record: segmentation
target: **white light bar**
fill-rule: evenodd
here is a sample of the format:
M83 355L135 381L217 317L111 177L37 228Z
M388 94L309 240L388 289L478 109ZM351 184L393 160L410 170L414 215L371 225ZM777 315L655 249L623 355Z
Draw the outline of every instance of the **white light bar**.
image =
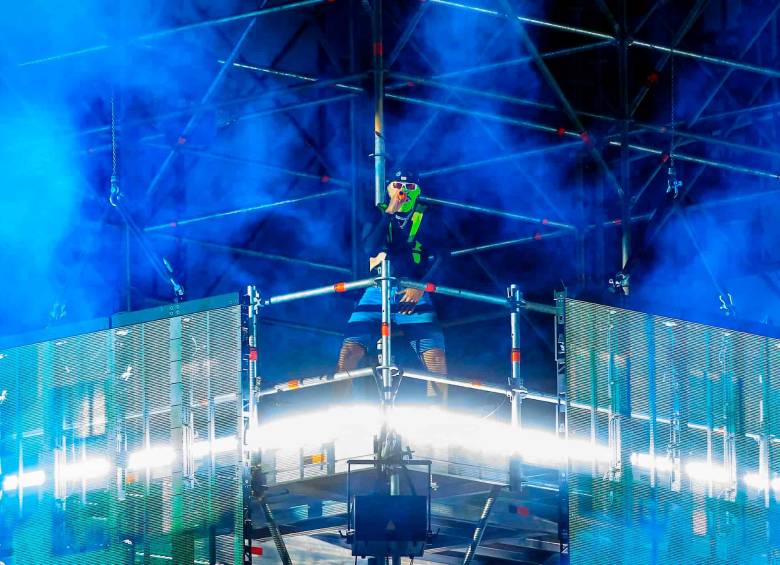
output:
M234 436L225 437L214 439L213 450L214 454L226 453L231 451L236 452L238 451L238 439ZM202 442L197 442L192 445L192 456L196 459L208 456L212 451L210 441L200 441Z
M174 461L174 450L169 446L155 446L148 449L135 452L129 455L127 469L130 470L135 470L168 466Z
M405 406L395 408L391 415L391 424L404 439L413 445L454 446L480 453L507 457L517 453L529 463L560 465L568 458L580 462L608 462L610 455L608 447L587 441L559 440L554 433L527 429L519 431L506 423L431 407ZM249 431L248 442L254 448L267 449L298 448L309 446L318 446L331 441L364 436L370 439L382 426L382 411L376 406L353 405L317 412L281 418L261 425Z
M85 458L85 459L64 465L59 469L61 481L74 481L94 479L105 476L110 472L111 465L108 460L101 458Z
M762 491L767 489L769 486L775 493L780 494L780 477L776 477L770 480L765 476L758 473L749 473L744 475L743 479L746 485L751 488Z
M3 478L3 491L7 492L15 490L19 488L29 488L39 486L45 483L46 478L45 471L40 470L21 473L21 480L18 475L9 475Z
M692 461L686 464L685 469L686 473L692 481L700 482L727 483L730 481L730 476L728 471L725 467L717 465L710 465L703 461Z
M663 472L670 472L672 469L672 461L666 457L654 457L647 453L632 453L630 459L632 465L641 468Z

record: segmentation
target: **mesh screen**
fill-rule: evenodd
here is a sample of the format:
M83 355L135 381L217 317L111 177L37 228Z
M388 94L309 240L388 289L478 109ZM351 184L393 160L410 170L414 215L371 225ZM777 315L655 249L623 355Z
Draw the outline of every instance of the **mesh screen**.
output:
M569 404L568 438L595 444L587 457L570 458L571 474L569 505L571 563L773 563L780 559L777 499L780 495L780 445L775 437L780 421L780 340L573 300L566 301L566 343Z
M155 320L147 314L134 319L149 321L0 351L0 479L0 563L27 564L240 563L242 538L241 435L241 367L242 359L241 307L237 305Z

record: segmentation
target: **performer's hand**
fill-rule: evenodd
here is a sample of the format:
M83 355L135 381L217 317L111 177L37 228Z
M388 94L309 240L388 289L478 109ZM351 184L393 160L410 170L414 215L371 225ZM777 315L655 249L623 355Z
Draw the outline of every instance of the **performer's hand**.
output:
M407 288L400 291L396 294L403 295L399 302L399 313L404 314L412 314L417 304L424 294L423 290L412 288Z
M386 258L387 254L386 252L379 252L376 256L369 258L369 271L373 271L376 267L380 265L385 258Z
M385 208L385 213L389 214L393 214L397 212L403 203L406 197L400 190L395 190L397 191L392 191L390 200L386 209Z

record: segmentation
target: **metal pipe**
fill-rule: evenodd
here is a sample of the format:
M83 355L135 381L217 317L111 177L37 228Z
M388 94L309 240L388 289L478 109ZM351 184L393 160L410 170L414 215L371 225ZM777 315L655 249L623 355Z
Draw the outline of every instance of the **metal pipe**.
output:
M780 178L780 174L776 173L737 165L733 164L720 162L680 153L673 153L675 159L682 161L690 162L713 167L752 175L776 180ZM635 144L629 144L628 147L633 151L659 155L664 155L664 151L650 147L643 146ZM609 145L620 146L621 141L609 141Z
M243 164L300 178L312 180L323 183L346 187L350 187L350 182L328 176L324 177L323 175L303 172L264 163L251 159L183 147L181 147L178 151L196 156L210 158L230 163ZM146 146L161 149L170 149L169 145L142 140Z
M670 47L654 44L637 40L633 40L630 45L668 53L672 53L676 56L688 58L698 61L711 63L732 68L738 70L746 71L764 75L774 78L780 78L780 70L760 66L703 54L694 53L689 51L674 49Z
M562 89L544 61L540 56L538 49L526 31L522 22L515 16L513 7L508 0L501 0L501 4L510 16L518 34L527 51L531 54L537 67L548 85L555 95L567 117L577 130L577 134L583 138L586 149L592 158L598 165L607 181L615 190L618 195L622 197L624 192L623 187L618 182L604 158L600 149L592 143L586 129Z
M773 102L765 104L755 106L705 115L700 117L698 121L699 123L712 120L720 120L723 118L750 113L759 112L768 110L777 111L780 107L780 102Z
M382 23L382 0L374 0L372 15L373 74L374 100L374 155L375 181L375 206L385 203L385 165L384 112L384 100L385 96L384 87L384 69Z
M331 374L288 380L287 382L275 385L270 388L262 390L257 393L259 397L273 395L279 393L308 388L336 382L369 376L373 374L373 368L368 367L352 371L348 371Z
M200 101L200 105L202 106L208 103L226 74L229 67L238 55L244 43L257 20L253 18L246 27L231 51L227 60L229 64L221 67L205 92ZM146 198L150 197L156 190L159 184L160 180L167 171L174 159L177 153L177 147L172 147L152 179L146 190ZM198 110L191 114L187 122L178 137L180 139L188 137L196 125L203 111Z
M522 399L522 394L518 392L524 390L521 369L520 313L523 301L522 294L516 284L512 284L507 290L510 303L512 307L510 314L511 340L511 385L513 390L512 401L512 426L518 428L522 427L521 415Z
M674 52L674 55L699 61L711 63L774 77L780 77L780 71L771 68L748 64L719 57L701 54L637 40L631 40L629 45L669 53ZM617 38L612 35L578 27L570 26L518 15L511 19L525 24L572 33L604 40L617 41ZM428 0L432 3L506 19L510 17L507 13L448 0Z
M316 83L325 80L319 78L291 71L286 71L269 67L233 62L232 67L288 78L292 78L312 83ZM330 86L340 89L347 90L352 92L361 93L365 91L362 87L336 82L334 84L330 78ZM353 70L347 77L338 80L346 81L363 76L362 74L355 74ZM225 60L216 61L221 64L226 64Z
M378 281L380 285L382 306L381 313L381 363L379 369L381 373L383 389L382 394L383 404L383 408L386 412L391 406L393 401L392 390L392 378L391 369L393 361L392 354L392 340L391 335L392 311L391 307L392 289L392 279L391 264L388 259L384 259L381 264L381 272Z
M173 238L182 243L191 244L219 251L263 259L307 266L314 268L347 274L351 274L351 269L344 267L311 261L294 257L290 257L253 250L240 248L189 238L184 238L171 234L159 233L155 233L154 236L159 237Z
M507 306L509 301L504 297L500 297L472 291L443 286L435 285L432 283L425 283L404 279L399 280L399 286L423 290L430 293L434 293L461 298L469 300L503 306Z
M473 110L449 104L394 94L390 93L386 93L385 98L391 99L432 108L454 112L508 124L520 126L533 130L556 134L556 135L576 138L580 137L578 133L567 131L560 133L558 128L532 122L525 120L477 110Z
M511 426L518 435L522 433L522 404L527 392L524 386L521 369L521 346L520 311L523 301L523 296L516 284L511 284L507 291L508 300L511 307L510 316L511 342L511 386L512 390L511 401ZM513 457L510 463L510 489L516 492L522 490L523 471L522 460L518 457Z
M517 159L532 156L536 156L547 153L567 149L572 149L581 145L581 140L578 141L524 150L519 152L461 164L424 171L420 173L420 177L424 178L451 173L487 165L491 165L505 161Z
M528 216L522 214L466 203L424 196L420 196L418 200L424 203L441 205L443 206L471 211L495 216L508 218L541 225L570 230L576 230L575 226L569 224L558 222L544 218L540 218Z
M756 42L762 34L767 26L777 14L780 9L780 3L777 3L754 33L750 40L741 50L739 54L739 59L742 60L753 47ZM709 105L723 86L732 75L735 69L731 67L721 78L715 87L706 98L690 121L693 124L697 123L701 117L702 113L706 110Z
M518 20L526 24L562 31L570 32L605 40L616 40L612 35L594 31L541 20L523 16L516 16ZM437 4L498 17L503 19L507 19L508 15L498 11L448 0L428 0L433 4Z
M269 203L206 215L193 218L172 221L162 224L144 227L145 232L157 231L170 228L174 228L210 220L276 208L281 206L339 195L344 195L346 192L342 189L336 189L328 191Z
M266 91L259 95L246 96L217 102L211 102L205 105L194 104L181 109L159 114L146 118L131 120L124 120L121 125L125 129L152 123L157 124L162 121L186 116L195 111L224 108L256 101L264 101L277 94L298 93L305 90L333 86L342 82L362 78L364 73L335 79L313 79L307 83ZM293 110L298 108L332 102L350 98L350 96L340 96L316 100L308 103L274 107L253 115L258 116ZM71 133L75 135L88 135L109 132L111 128L110 124L86 129ZM111 148L108 143L105 148Z
M491 511L502 487L501 485L493 485L487 497L480 517L477 523L470 543L465 553L463 561L463 565L470 565L476 553L478 547L483 537Z
M340 282L330 285L271 297L262 301L263 306L267 306L277 304L318 296L335 293L340 293L353 290L366 288L375 285L375 278L364 279L348 282Z
M472 254L496 249L528 243L543 241L569 236L575 233L569 230L561 230L559 231L542 234L538 232L532 236L492 243L451 251L450 256L455 257L468 254Z
M466 76L472 74L499 69L529 62L534 59L530 56L524 56L504 61L496 62L451 72L437 74L433 76L433 80L438 80ZM581 46L540 53L540 57L546 59L566 56L579 53L615 44L614 38L609 40L597 42ZM398 85L393 85L387 89L396 87Z
M414 370L403 370L403 377L418 380L469 389L509 396L511 395L511 390L505 387L483 383L477 380L460 378L452 375L445 376L435 373L431 373Z
M450 84L403 73L392 73L392 76L405 80L402 84L388 87L388 91L407 86L411 82L464 93L487 98L495 99L520 105L551 110L557 110L556 105L509 95L502 93ZM780 156L779 152L763 148L725 140L720 138L693 133L675 129L675 137L694 140L775 157ZM630 123L637 129L629 134L639 133L645 130L657 133L671 135L671 130L666 126L634 121ZM576 115L616 124L622 124L624 120L614 117L575 109ZM462 168L489 164L514 157L508 156L477 161L472 165L463 165ZM459 170L459 166L424 172L421 176L426 176ZM578 142L544 148L540 151L554 150L558 148L579 146ZM623 133L604 136L607 139ZM520 157L526 156L522 152L513 156Z
M330 2L332 0L300 0L295 2L260 9L244 13L187 24L178 27L146 33L130 39L126 43L143 43L147 41L201 28L216 26L256 17L260 17L274 13ZM125 43L118 44L102 44L47 57L27 61L17 64L22 67L60 60L67 58L104 51L118 47L124 47Z

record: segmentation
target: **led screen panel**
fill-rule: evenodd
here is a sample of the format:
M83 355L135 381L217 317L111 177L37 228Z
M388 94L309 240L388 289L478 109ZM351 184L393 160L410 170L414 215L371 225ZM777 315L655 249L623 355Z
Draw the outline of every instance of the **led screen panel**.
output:
M590 457L570 461L569 525L571 563L632 563L768 563L780 558L777 501L780 496L780 443L775 439L780 422L780 343L777 339L574 300L567 300L565 326L569 440L591 443Z
M109 329L0 350L0 561L7 565L30 564L241 563L243 497L242 482L242 310L235 295L221 300L221 307L202 309L190 302L168 309L127 314L114 318Z

